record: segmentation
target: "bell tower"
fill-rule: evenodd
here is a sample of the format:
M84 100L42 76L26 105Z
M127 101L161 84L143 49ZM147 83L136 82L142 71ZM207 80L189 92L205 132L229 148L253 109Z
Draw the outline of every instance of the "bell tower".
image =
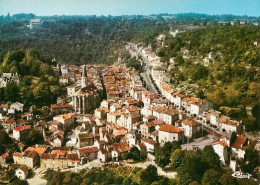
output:
M88 84L87 75L86 68L86 64L83 65L83 70L81 80L81 86L82 88L87 86Z

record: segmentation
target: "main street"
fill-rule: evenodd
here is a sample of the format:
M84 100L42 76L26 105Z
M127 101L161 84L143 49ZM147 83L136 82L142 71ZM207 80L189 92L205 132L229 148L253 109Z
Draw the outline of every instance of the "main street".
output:
M144 64L146 64L142 66L142 72L140 74L145 82L146 84L146 88L150 91L154 93L157 93L158 95L158 92L154 86L150 77L149 66L149 61L145 55L144 57L144 54L138 50L137 46L133 43L127 42L127 43L131 48L132 49L138 53L138 56L141 56Z

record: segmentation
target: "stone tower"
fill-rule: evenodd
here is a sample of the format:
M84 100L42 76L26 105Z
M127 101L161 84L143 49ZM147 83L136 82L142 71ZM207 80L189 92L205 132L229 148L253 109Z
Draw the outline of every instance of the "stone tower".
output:
M86 68L86 64L84 64L83 69L81 80L81 88L83 88L87 86L88 84L87 75Z

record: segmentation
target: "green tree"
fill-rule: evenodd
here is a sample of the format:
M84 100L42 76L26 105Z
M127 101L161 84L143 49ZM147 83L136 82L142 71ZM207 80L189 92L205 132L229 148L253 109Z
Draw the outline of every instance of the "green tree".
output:
M206 169L206 167L204 163L202 161L201 157L201 153L199 152L191 151L187 151L185 155L185 158L183 164L178 167L177 170L178 174L180 173L185 174L185 173L189 174L189 175L192 180L191 182L194 181L200 182L204 173Z
M130 151L131 152L125 153L124 157L126 158L124 159L133 159L135 161L139 161L141 158L140 154L140 150L135 146L133 146Z
M178 54L175 60L176 60L177 64L181 65L184 61L183 56L180 54Z
M198 185L200 184L196 181L194 181L189 184L190 185Z
M207 170L205 173L204 173L202 181L202 185L220 185L220 181L221 173L219 171L212 169Z
M178 177L177 179L178 185L188 185L194 181L192 177L189 173L187 173L184 171L178 171Z
M243 160L240 163L240 168L245 172L252 173L256 166L257 166L258 162L258 154L257 150L254 149L254 148L251 148L247 149Z
M205 99L206 98L203 90L199 90L196 95L197 95L197 97L201 99Z
M35 130L31 130L27 137L26 138L26 144L32 146L30 145L41 144L44 142L43 136L40 132Z
M184 161L185 157L185 151L181 149L176 149L176 150L172 152L170 160L171 162L171 166L175 169L176 169L182 165Z
M9 184L12 185L28 185L28 182L25 180L16 179L16 180Z
M126 66L128 67L132 67L136 69L138 72L141 68L141 63L137 60L131 58L127 61Z
M252 109L252 114L253 116L256 120L257 129L259 129L260 127L260 125L258 124L257 123L259 123L260 122L260 103L258 100L258 103L253 106Z
M204 147L202 153L201 157L202 161L206 164L208 168L212 168L218 170L216 169L220 169L220 161L219 157L215 152L212 146L210 145L208 145Z
M5 101L5 89L4 88L0 88L0 103Z
M141 177L141 182L145 184L149 184L153 183L153 182L158 180L158 175L157 168L155 166L151 165L147 166L147 168L141 172L140 179Z
M7 83L7 84L5 88L5 97L7 101L15 102L18 101L18 96L17 96L19 92L19 89L16 83L14 82L11 82Z
M166 142L163 147L159 148L159 150L155 156L155 161L157 165L163 168L163 167L167 166L170 162L171 152L177 149L180 149L181 147L179 142L175 141L173 142Z
M221 185L238 185L236 178L232 177L231 174L223 174L220 179L220 181Z

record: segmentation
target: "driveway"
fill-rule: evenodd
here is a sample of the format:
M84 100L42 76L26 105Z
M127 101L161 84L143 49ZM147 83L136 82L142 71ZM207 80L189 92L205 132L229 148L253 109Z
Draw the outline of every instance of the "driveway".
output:
M43 174L43 170L42 172L40 168L38 168L35 170L32 171L36 174L32 177L33 178L27 179L29 185L46 185L47 183L47 182L43 177L42 179Z

